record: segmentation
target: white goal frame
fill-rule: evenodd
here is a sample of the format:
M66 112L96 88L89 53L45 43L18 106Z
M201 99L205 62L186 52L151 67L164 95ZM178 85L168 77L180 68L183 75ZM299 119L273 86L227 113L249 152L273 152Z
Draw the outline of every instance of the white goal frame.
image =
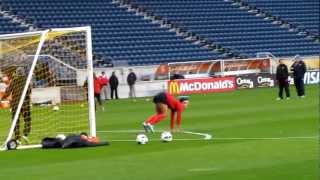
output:
M22 106L27 93L28 87L31 83L32 77L34 71L40 55L42 47L46 39L48 33L52 31L58 32L59 31L85 32L86 36L86 52L87 64L88 86L88 92L89 114L89 130L90 130L89 134L92 136L96 136L96 123L94 98L93 79L93 62L92 45L92 41L91 26L86 26L84 27L60 28L47 29L47 30L31 32L0 35L0 40L5 39L24 37L39 35L40 39L35 55L33 55L33 60L27 79L25 86L23 90L21 98L18 104L17 110L15 114L7 137L4 143L0 146L0 150L6 150L6 144L10 141L13 134L16 123L17 123ZM42 147L39 145L24 145L19 147L19 149L33 148L38 147Z

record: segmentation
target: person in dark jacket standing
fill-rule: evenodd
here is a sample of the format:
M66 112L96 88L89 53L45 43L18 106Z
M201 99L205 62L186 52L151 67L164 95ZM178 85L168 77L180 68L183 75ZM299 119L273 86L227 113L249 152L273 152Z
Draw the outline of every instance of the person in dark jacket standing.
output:
M136 75L131 68L130 70L129 68L129 72L130 72L127 77L127 82L129 86L129 97L131 98L135 98L136 96L135 87L135 83L137 79Z
M306 66L304 62L300 58L296 60L291 67L291 71L293 72L294 82L296 89L297 95L302 98L306 97L305 96L304 83L304 75L306 71Z
M276 78L278 82L279 88L279 92L277 100L279 100L283 99L283 89L285 89L285 91L287 99L290 99L289 82L288 78L289 74L287 64L286 66L283 62L283 60L279 60L279 65L277 67L276 74Z
M117 76L116 78L115 72L112 72L112 74L109 80L110 88L111 88L111 92L110 96L112 100L113 98L114 92L115 94L115 98L118 99L118 94L117 90L119 82Z

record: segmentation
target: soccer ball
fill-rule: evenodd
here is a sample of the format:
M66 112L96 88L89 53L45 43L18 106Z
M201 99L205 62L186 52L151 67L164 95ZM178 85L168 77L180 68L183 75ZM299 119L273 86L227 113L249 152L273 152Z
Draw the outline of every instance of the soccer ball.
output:
M139 144L145 145L144 144L148 143L149 139L148 138L145 134L138 134L136 138L136 142Z
M59 111L59 106L55 105L54 107L53 105L53 111Z
M161 133L161 140L164 142L170 142L174 139L173 138L172 134L168 131L165 131Z
M55 137L60 140L65 140L66 138L67 137L63 134L59 134Z

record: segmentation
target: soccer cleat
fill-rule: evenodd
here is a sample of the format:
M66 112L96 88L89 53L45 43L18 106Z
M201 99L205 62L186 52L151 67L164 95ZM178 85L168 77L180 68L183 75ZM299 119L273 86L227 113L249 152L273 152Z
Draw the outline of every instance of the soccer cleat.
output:
M180 127L179 126L176 130L176 132L182 132L182 128Z
M154 132L154 128L153 125L152 125L149 123L143 123L143 128L144 126L145 132L149 133L147 132L152 132L153 133Z
M149 123L147 123L147 126L150 131L150 132L154 133L154 126Z
M147 124L145 122L142 124L144 129L147 134L149 131Z
M30 142L30 141L27 136L21 136L22 140L27 144L31 143Z
M282 99L279 97L275 99L278 101Z
M290 97L287 97L286 100L290 100Z

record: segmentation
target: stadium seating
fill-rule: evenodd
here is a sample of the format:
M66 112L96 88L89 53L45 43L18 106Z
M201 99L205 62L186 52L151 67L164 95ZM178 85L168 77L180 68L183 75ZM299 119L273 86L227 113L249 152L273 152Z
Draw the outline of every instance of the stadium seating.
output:
M3 16L4 15L0 15L0 34L5 34L15 32L23 32L27 31L28 28L19 26L19 24L11 21L11 19Z
M2 0L2 8L23 18L38 28L71 27L91 25L93 30L93 45L95 60L95 66L122 65L138 65L157 64L171 62L215 59L227 57L222 52L214 51L185 39L166 27L162 27L141 15L110 0L97 0L93 1L83 0L74 0L70 1L64 0ZM184 31L202 38L206 41L229 50L233 53L253 58L257 52L270 52L277 56L310 55L319 55L320 44L302 34L298 34L268 20L240 8L230 1L218 0L174 0L170 1L156 0L129 0L125 3L143 10L150 15L172 23ZM291 15L288 20L302 25L314 33L319 26L316 17L310 18L303 16L299 17L294 12L299 10L292 7L285 10L286 4L290 4L291 0L282 0L273 5L265 0L246 0L245 2L255 5L264 9L274 9L273 14L285 17ZM26 29L19 26L0 16L0 29L0 33L8 33L26 31ZM310 15L319 14L318 10L313 10L313 5L318 5L312 0L302 2L301 12L310 12ZM299 0L294 0L291 4L298 3ZM281 14L275 14L279 10Z
M125 8L113 3L109 0L98 0L94 1L80 0L67 1L63 0L58 0L54 1L48 0L26 0L22 1L16 0L5 0L4 2L10 11L15 12L19 15L31 21L36 26L41 28L64 27L70 27L91 25L93 29L93 43L95 55L103 59L107 59L116 64L142 65L149 64L155 64L178 61L200 60L221 58L222 54L216 53L200 46L191 43L181 37L176 36L176 33L169 31L169 29L160 27L160 25L152 23L151 20L147 20L142 16L129 11Z
M224 47L230 48L240 53L244 53L251 57L255 56L255 53L260 52L270 52L277 56L292 56L296 54L305 55L318 55L319 53L320 44L313 41L286 28L281 28L280 25L272 23L271 21L255 15L251 13L246 9L242 9L238 6L234 5L232 1L189 0L162 1L158 0L134 0L130 2L134 4L134 5L145 9L149 12L161 17L161 18L169 20L177 24L182 28L188 31L196 34Z
M302 0L304 1L298 0L244 0L247 4L254 6L258 9L260 9L265 12L269 13L274 16L281 18L283 20L285 20L301 29L303 29L307 31L315 34L319 36L319 22L320 2L316 0Z

